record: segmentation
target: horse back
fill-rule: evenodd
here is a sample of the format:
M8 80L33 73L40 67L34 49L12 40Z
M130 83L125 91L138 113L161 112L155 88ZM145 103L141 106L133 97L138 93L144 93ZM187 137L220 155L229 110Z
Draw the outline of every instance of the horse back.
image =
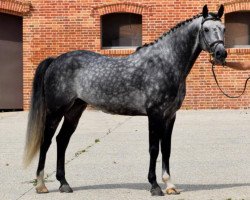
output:
M122 58L112 58L88 51L73 51L59 56L51 65L45 75L45 90L46 98L50 105L48 105L51 109L55 109L63 105L70 104L74 99L79 98L88 103L104 111L119 114L139 115L146 114L145 107L145 96L142 87L144 87L143 74L143 69L137 67L128 61L126 57Z

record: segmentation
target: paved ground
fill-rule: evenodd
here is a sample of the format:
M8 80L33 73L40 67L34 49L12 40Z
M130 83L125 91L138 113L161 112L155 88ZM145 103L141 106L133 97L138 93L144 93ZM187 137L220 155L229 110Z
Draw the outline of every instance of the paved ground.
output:
M148 160L149 162L148 147L147 118L109 115L98 111L86 111L83 116L77 129L70 142L67 152L66 176L75 192L71 194L62 194L58 192L59 183L55 180L56 147L55 138L49 151L46 166L46 172L48 176L47 186L51 193L43 195L36 194L32 183L36 171L37 159L26 171L22 167L22 157L27 119L27 112L5 113L0 113L0 175L1 183L0 200L30 199L75 199L100 200L121 199L142 199L205 200L229 199L236 200L250 200L250 110L213 110L209 111L179 111L173 134L173 144L171 161L172 177L178 188L183 191L179 196L150 197L149 186L147 182ZM157 173L159 182L161 173L161 159L159 156Z

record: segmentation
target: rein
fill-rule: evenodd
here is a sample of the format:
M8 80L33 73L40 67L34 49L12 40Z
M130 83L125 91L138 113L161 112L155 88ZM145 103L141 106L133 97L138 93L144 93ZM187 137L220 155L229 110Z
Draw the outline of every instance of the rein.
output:
M218 82L214 69L215 67L214 62L212 62L212 67L211 67L213 75L214 78L217 85L219 89L226 97L231 98L238 98L240 97L245 93L248 81L250 78L249 76L245 81L244 88L240 94L236 96L233 96L229 95L223 91Z

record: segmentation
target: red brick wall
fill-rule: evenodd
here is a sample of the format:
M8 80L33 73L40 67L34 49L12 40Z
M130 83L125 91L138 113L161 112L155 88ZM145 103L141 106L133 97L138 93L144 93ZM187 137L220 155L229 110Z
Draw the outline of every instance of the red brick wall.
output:
M134 51L130 49L124 50L107 50L101 49L100 26L100 16L112 12L129 12L141 14L143 18L143 43L153 41L177 23L200 13L204 4L208 4L210 10L215 12L220 4L225 4L225 13L242 10L250 10L250 0L205 0L175 0L171 1L159 0L107 0L103 1L99 0L33 0L29 1L5 0L0 0L0 12L10 13L23 16L23 56L24 70L23 74L24 78L24 109L29 109L29 104L31 87L34 71L41 60L49 56L56 56L64 52L80 49L84 49L94 51L112 56L124 56ZM202 53L197 61L190 74L187 81L187 95L184 104L182 108L187 109L246 108L250 108L250 98L249 85L244 97L237 99L229 99L223 96L219 91L213 79L207 53ZM244 80L250 74L247 72L237 71L218 67L217 72L219 81L224 89L231 94L235 94L242 89ZM228 49L229 55L228 60L250 60L250 49Z

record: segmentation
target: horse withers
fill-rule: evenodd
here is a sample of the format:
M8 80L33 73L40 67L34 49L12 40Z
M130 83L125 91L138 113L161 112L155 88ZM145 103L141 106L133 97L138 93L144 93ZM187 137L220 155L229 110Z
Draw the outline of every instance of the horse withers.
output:
M37 184L36 189L39 194L49 192L44 183L44 169L47 151L60 121L64 118L63 124L59 133L56 138L57 144L57 164L56 177L60 184L59 191L64 192L73 192L65 177L65 152L71 136L75 130L82 114L88 104L112 114L129 115L143 115L148 116L149 132L149 146L150 160L148 178L151 185L151 195L164 195L156 179L156 162L159 151L159 145L161 145L162 161L162 179L166 186L166 194L179 194L170 177L169 161L171 148L171 137L177 110L181 107L186 91L186 79L194 63L202 50L209 52L217 63L224 63L226 56L224 45L224 26L220 19L225 11L222 5L216 13L209 13L206 4L201 14L180 23L152 43L141 46L132 54L121 58L112 58L92 52L80 50L66 53L54 58L47 58L39 64L34 77L32 97L28 123L24 161L27 166L40 149L40 154L37 172Z

